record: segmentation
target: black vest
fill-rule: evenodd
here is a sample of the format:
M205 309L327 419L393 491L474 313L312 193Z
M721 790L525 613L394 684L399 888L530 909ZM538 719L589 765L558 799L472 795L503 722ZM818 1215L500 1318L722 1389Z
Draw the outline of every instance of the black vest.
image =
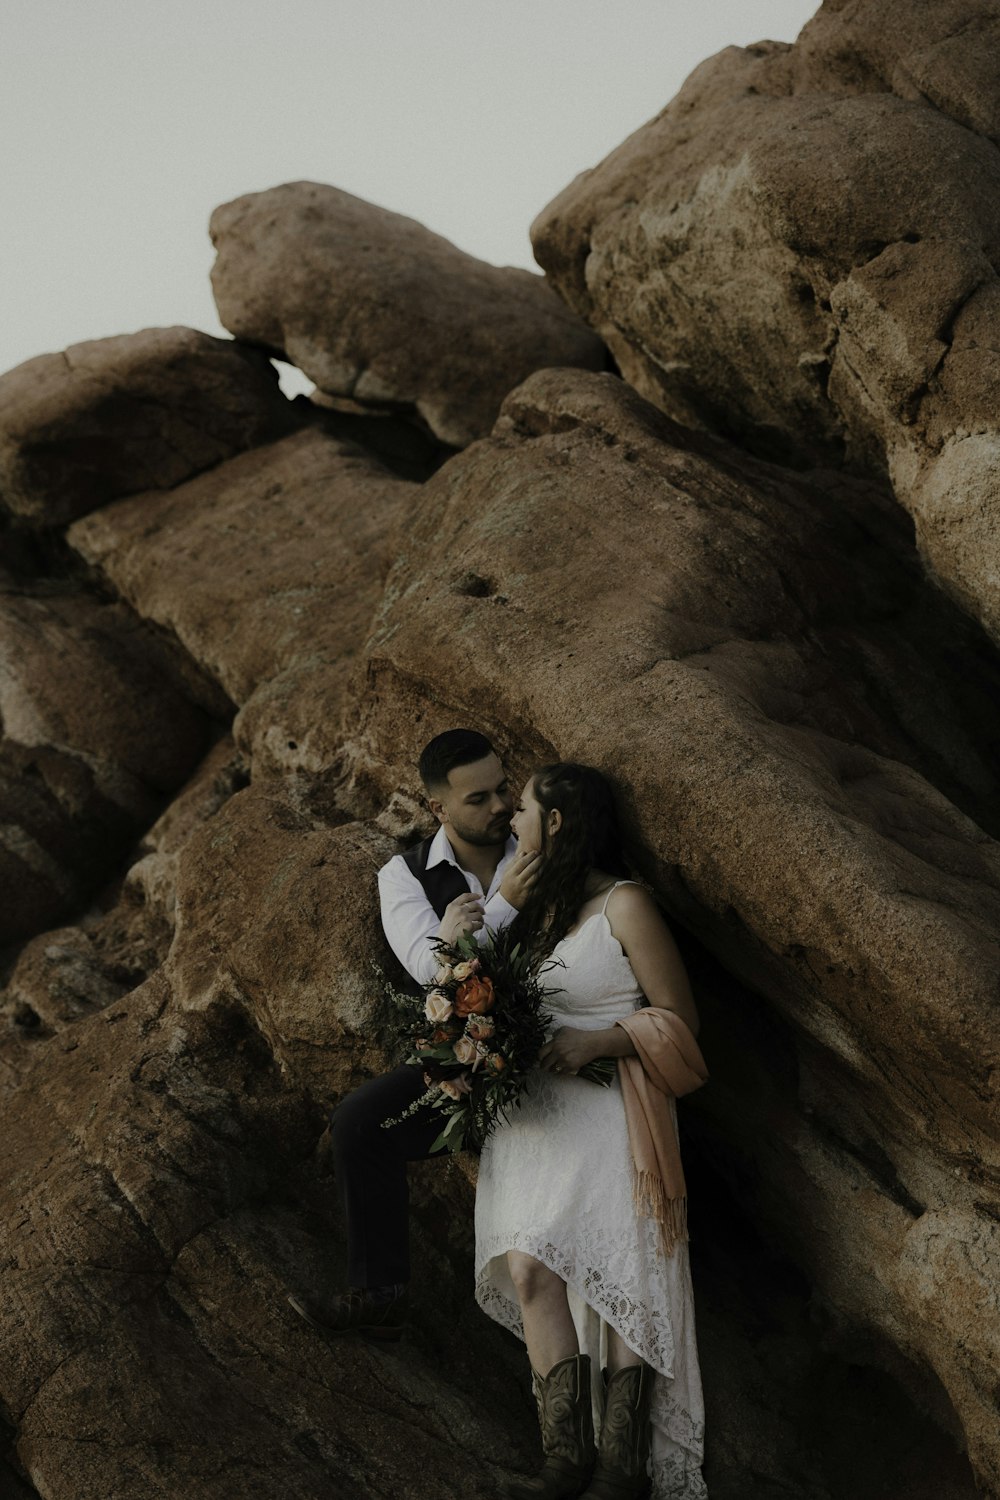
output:
M469 886L461 871L452 863L446 861L427 869L428 852L433 841L433 836L422 841L403 855L404 862L423 888L432 907L439 919L443 918L446 907L458 896L468 893Z

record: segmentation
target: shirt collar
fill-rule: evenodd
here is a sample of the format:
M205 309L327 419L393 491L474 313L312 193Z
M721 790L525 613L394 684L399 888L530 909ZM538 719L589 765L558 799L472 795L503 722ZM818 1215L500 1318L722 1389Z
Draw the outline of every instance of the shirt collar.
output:
M425 868L429 869L443 862L448 862L460 869L462 868L448 839L443 825L440 825L437 833L431 841ZM509 859L517 849L517 840L510 834L506 843L501 863Z

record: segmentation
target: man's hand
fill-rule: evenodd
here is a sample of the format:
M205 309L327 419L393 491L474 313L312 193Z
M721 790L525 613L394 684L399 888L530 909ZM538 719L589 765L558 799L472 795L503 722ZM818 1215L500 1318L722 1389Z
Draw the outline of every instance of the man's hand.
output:
M455 898L446 908L438 933L439 940L452 945L461 937L478 931L484 925L483 899L470 891Z
M541 857L540 851L519 849L506 869L498 891L510 905L518 910L522 908L539 873Z

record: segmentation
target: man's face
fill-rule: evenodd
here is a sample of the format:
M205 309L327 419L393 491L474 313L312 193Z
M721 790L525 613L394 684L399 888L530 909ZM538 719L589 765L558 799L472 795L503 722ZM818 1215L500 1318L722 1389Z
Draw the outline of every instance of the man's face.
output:
M494 753L482 759L453 769L449 774L447 787L437 789L437 795L429 799L431 810L448 831L474 846L490 847L505 843L510 831L510 821L513 808L513 796L501 763Z

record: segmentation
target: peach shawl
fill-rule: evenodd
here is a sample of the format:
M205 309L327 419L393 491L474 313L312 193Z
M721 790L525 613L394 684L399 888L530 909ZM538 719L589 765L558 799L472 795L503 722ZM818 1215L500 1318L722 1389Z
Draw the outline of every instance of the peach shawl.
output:
M659 1007L645 1007L616 1022L629 1034L637 1055L618 1058L618 1070L634 1164L634 1193L638 1213L659 1222L665 1254L670 1255L678 1242L687 1238L686 1189L673 1113L668 1101L693 1091L707 1081L707 1068L691 1030L675 1012Z

